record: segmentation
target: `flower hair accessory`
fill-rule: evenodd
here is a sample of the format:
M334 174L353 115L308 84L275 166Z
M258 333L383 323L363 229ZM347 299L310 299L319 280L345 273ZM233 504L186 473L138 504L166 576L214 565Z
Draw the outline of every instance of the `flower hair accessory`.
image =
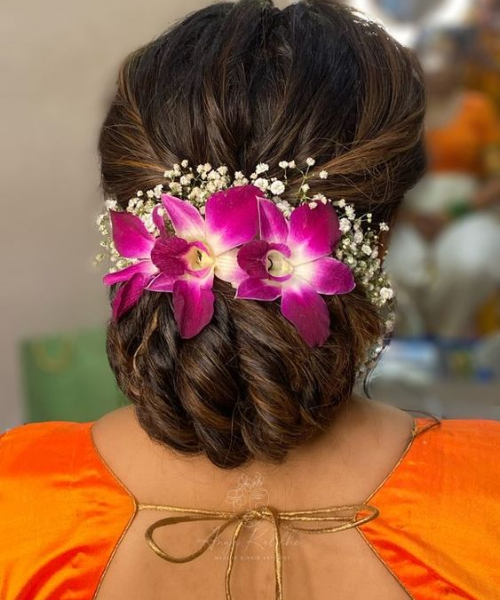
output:
M357 281L363 284L373 304L381 309L390 303L393 293L378 257L379 231L389 229L384 223L376 231L371 228L371 214L356 217L354 207L342 200L335 202L319 193L309 198L307 180L316 161L309 157L304 170L297 167L294 161L278 163L284 172L282 178L267 178L268 165L260 163L248 179L239 171L230 180L227 166L198 165L194 170L186 160L165 172L166 183L144 193L140 191L129 202L126 210L120 210L115 200L107 200L97 223L104 238L100 245L107 251L96 256L98 263L109 254L112 265L103 283L119 286L112 302L113 319L117 320L134 306L145 291L172 294L174 315L182 338L193 338L211 322L214 311L214 277L229 283L235 288L235 297L244 300L267 301L280 300L282 313L295 327L306 343L311 347L324 345L330 334L330 317L324 295L347 294L353 290ZM281 198L285 191L290 170L300 172L303 178L298 199L293 204ZM326 179L329 173L321 171L318 178Z

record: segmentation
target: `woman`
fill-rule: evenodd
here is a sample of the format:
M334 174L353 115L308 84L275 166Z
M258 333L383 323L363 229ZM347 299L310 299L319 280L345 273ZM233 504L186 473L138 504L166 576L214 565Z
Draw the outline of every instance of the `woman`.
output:
M498 423L415 419L405 412L354 396L355 379L373 357L387 324L391 296L378 255L402 197L423 172L422 126L424 99L420 69L413 56L379 28L337 3L315 0L277 9L270 2L219 3L195 13L128 58L121 68L117 93L103 126L100 142L103 187L110 200L99 224L114 266L104 280L112 289L113 317L108 328L108 353L118 382L133 404L92 423L51 423L26 425L5 433L0 444L0 594L4 600L223 598L239 600L254 598L385 600L452 598L494 599L499 588Z
M432 29L424 34L418 46L418 52L426 77L428 99L426 143L429 157L429 169L424 179L408 195L404 210L404 219L395 234L387 265L396 282L414 301L423 322L423 330L415 333L436 335L441 338L455 340L467 339L478 335L477 318L481 308L500 286L500 218L495 209L500 199L500 179L498 165L500 138L500 122L488 97L480 93L465 90L463 86L466 41L458 29Z

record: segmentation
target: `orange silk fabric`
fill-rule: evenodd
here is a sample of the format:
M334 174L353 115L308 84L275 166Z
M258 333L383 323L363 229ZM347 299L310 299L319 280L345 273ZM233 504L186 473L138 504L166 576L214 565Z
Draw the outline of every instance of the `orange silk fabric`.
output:
M429 430L430 419L417 419L419 432L396 467L368 501L380 510L379 517L359 529L376 554L415 600L494 600L500 597L500 423L489 421L445 421ZM54 422L26 425L9 431L0 438L0 599L5 600L92 600L107 565L136 511L136 501L107 468L95 449L91 436L91 424Z
M26 425L7 432L0 440L0 600L92 600L105 566L135 510L134 501L111 475L94 450L90 436L90 424L54 422Z

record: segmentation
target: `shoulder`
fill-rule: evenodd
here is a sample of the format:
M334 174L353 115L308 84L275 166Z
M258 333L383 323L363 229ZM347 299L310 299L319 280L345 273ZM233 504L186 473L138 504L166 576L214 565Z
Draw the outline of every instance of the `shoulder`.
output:
M428 453L432 453L435 459L439 461L443 466L458 468L465 464L469 465L478 464L474 472L482 471L489 475L490 470L500 471L500 422L491 420L463 420L445 419L433 425L430 420L422 429L419 435L422 436L421 452L423 456ZM471 473L464 472L463 477L470 477ZM500 492L500 482L498 482L499 490Z
M416 487L413 492L418 491L419 495L431 497L434 492L448 497L444 505L463 503L459 509L468 513L477 509L482 501L499 503L495 509L496 513L495 517L500 521L500 422L489 420L464 420L444 419L434 424L431 420L425 421L415 439L408 456L408 471L414 479Z
M450 419L436 420L434 425L433 419L420 419L422 425L420 429L423 433L429 426L428 433L432 437L440 438L447 441L458 438L459 441L467 440L471 442L476 446L481 447L487 446L493 442L500 442L500 421L483 419ZM500 452L500 447L497 451Z
M384 560L408 589L417 596L421 591L423 599L432 589L437 597L452 597L459 590L472 598L492 598L500 586L500 573L497 562L500 549L500 422L485 420L443 420L435 423L430 419L419 419L417 433L403 459L381 488L370 500L380 511L380 518L365 526L365 533ZM403 556L408 556L412 563L420 565L418 569L408 569ZM472 580L470 573L478 574Z
M63 492L66 498L69 493L76 497L85 486L110 490L121 496L128 495L117 479L113 475L101 458L94 444L91 432L95 422L55 422L50 422L26 424L9 430L0 436L0 479L2 491L11 486L8 496L12 498L28 493L30 489L53 493L49 503L59 495L57 491ZM0 495L0 502L5 501L5 495Z
M0 583L0 596L5 599L34 598L41 600L52 598L49 590L62 589L74 589L82 592L74 600L92 597L106 563L127 524L134 514L134 501L119 485L99 458L92 443L91 432L92 423L49 422L23 425L5 432L0 438L0 562L6 568L7 576ZM100 531L98 539L94 531Z
M4 465L8 462L26 458L26 454L34 453L36 459L47 460L60 456L54 450L62 445L66 448L68 443L77 444L83 444L93 422L84 423L52 421L54 422L31 423L12 428L3 433L0 437L0 465Z

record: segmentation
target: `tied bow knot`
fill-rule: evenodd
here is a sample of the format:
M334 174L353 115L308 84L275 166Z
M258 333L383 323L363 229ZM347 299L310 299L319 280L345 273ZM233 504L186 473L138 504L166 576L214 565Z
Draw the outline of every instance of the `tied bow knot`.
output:
M172 563L184 563L192 561L204 553L224 530L236 523L230 545L225 578L225 590L226 600L233 600L231 589L231 580L237 543L244 526L253 522L267 520L272 524L274 532L274 556L275 562L276 600L283 600L282 552L280 524L285 523L289 529L312 534L333 533L355 528L378 517L379 513L378 509L368 504L359 504L299 511L278 511L273 507L265 505L241 512L212 511L200 509L186 509L178 507L151 505L139 505L139 509L160 510L184 514L160 519L146 529L145 537L151 549L162 559ZM181 523L197 522L199 521L222 521L211 532L198 550L188 555L179 557L168 554L154 541L153 534L157 529ZM300 526L296 523L327 523L320 527Z

